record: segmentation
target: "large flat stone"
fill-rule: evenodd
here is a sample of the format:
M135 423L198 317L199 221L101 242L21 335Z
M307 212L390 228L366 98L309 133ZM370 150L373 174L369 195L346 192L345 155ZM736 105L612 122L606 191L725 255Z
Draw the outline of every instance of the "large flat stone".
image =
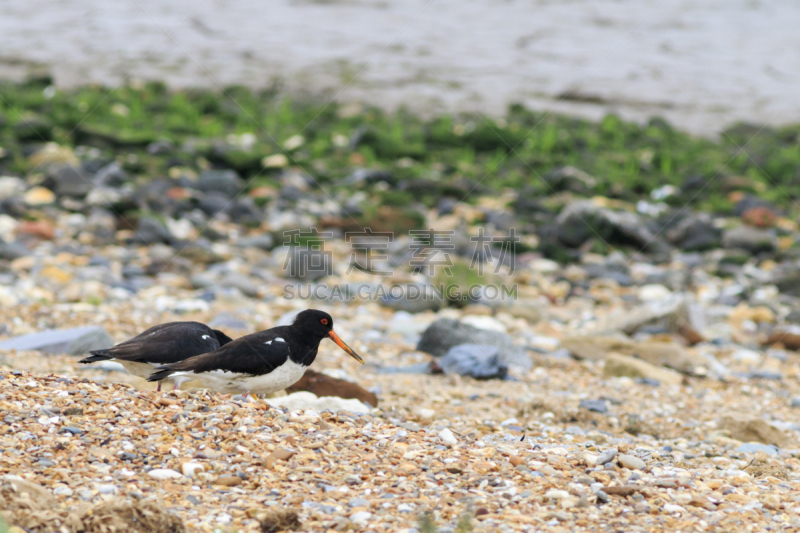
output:
M39 351L44 353L78 355L89 351L111 347L113 342L103 327L96 326L87 326L62 330L47 330L8 339L0 343L0 350L22 350Z
M487 345L497 348L500 362L508 366L515 366L526 370L532 368L532 360L523 347L514 344L511 337L506 333L478 328L452 319L441 318L431 323L423 333L416 349L438 357L446 355L451 348L464 344Z

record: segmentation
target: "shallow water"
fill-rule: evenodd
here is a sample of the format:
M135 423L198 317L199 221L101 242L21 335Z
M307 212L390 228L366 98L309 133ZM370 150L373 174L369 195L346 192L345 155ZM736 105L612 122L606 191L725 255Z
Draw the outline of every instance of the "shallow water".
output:
M162 79L175 86L196 85L214 87L238 82L262 88L282 79L287 88L346 101L365 101L391 108L402 104L429 114L446 108L501 114L509 102L523 102L538 109L564 111L596 118L611 110L638 121L653 115L663 115L681 127L710 135L736 120L775 124L800 121L800 2L734 0L559 0L311 0L256 1L247 0L83 0L79 3L56 0L0 0L0 78L18 78L40 70L52 72L63 87L90 82L117 84L132 79Z

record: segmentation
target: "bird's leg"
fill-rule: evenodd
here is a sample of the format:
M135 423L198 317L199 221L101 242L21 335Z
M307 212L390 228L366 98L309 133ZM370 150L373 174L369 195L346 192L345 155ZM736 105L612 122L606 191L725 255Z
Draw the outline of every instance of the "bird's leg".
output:
M159 392L161 391L161 383L160 380L157 384L157 388L156 391Z
M174 383L173 391L177 390L179 389L179 385L176 381L176 383Z

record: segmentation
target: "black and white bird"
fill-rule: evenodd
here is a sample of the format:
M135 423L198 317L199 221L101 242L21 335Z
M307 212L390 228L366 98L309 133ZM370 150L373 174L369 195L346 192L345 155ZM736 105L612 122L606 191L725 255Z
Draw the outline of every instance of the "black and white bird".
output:
M114 361L120 363L129 373L147 379L153 372L155 368L166 364L179 362L191 357L214 351L233 340L224 333L199 322L171 322L154 326L134 337L113 347L106 349L90 351L91 356L78 361L85 364L102 361ZM172 380L176 389L180 384ZM157 390L161 391L161 382Z
M353 358L364 365L364 361L359 355L340 339L333 329L333 318L327 313L313 309L300 312L291 325L278 327L244 336L221 347L215 351L159 367L147 380L152 381L167 379L182 381L198 380L206 387L219 393L267 394L285 389L299 380L316 358L320 342L328 337Z

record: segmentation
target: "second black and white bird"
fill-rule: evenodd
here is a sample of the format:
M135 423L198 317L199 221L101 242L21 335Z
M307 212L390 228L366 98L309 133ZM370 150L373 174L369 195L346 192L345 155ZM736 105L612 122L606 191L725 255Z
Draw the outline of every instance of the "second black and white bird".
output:
M198 322L171 322L152 327L132 338L111 348L91 351L91 356L78 361L85 364L103 361L112 361L120 363L129 373L147 379L153 372L155 368L166 364L178 362L194 356L214 351L232 341L225 333Z

